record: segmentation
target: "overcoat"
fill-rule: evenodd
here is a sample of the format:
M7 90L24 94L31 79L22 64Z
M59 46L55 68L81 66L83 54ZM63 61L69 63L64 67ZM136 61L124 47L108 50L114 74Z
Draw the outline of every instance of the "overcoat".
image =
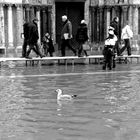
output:
M88 39L87 30L87 26L84 22L83 24L80 24L79 28L77 30L76 38L77 42L81 43L85 43Z
M37 43L38 39L39 39L38 28L36 23L32 22L28 24L28 43L31 44Z
M63 25L61 33L61 39L65 39L64 36L64 34L68 33L68 39L71 39L72 37L72 25L70 21L68 20L66 20Z

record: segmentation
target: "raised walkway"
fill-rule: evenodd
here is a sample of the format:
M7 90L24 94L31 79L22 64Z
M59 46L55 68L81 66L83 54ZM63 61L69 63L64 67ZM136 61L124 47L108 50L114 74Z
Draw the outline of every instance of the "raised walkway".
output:
M91 55L89 56L85 57L87 56L80 57L76 56L69 56L61 57L57 56L53 57L44 57L42 58L34 57L31 59L22 58L18 57L7 57L9 58L1 57L0 60L0 65L5 62L12 61L16 62L19 61L24 61L26 65L26 66L30 65L34 66L34 62L39 62L46 61L55 60L56 62L56 63L60 64L62 60L66 66L69 59L70 60L73 66L76 63L74 62L81 59L88 60L86 61L90 64L91 63L96 63L100 64L101 63L103 59L103 55ZM126 62L127 62L129 58L129 62L132 63L135 58L135 62L139 63L140 55L133 55L127 56L129 55L125 55L121 56L117 56L116 59L122 59Z

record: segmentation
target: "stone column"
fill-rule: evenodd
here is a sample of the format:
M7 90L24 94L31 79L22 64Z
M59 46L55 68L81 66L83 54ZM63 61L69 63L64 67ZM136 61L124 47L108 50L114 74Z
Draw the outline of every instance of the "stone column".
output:
M133 24L133 7L131 6L129 7L128 18L129 21L131 28Z
M132 47L136 49L134 50L139 50L140 49L137 42L138 41L137 37L138 39L138 6L133 6L133 20L131 21L135 21L133 23L133 35L134 33L133 38L133 42Z
M36 15L38 20L39 20L38 24L38 28L39 38L39 42L41 42L41 25L40 27L41 22L40 19L41 21L40 16L40 8L38 6Z
M52 34L52 21L51 17L52 13L52 7L50 5L48 8L48 31L50 34L51 36Z
M114 7L115 13L116 14L113 16L117 17L115 16L119 17L119 7L117 6Z
M94 18L95 12L95 8L93 6L91 9L91 40L92 42L95 41L95 36L94 38L95 32L95 16Z
M116 15L116 11L115 7L112 7L112 20Z
M102 6L99 10L99 14L100 18L99 16L100 20L99 18L100 22L98 23L100 23L99 28L99 40L100 42L103 41L103 9Z
M28 22L30 21L30 7L29 6L25 6L25 21Z
M9 45L8 43L9 46L7 47L13 47L13 20L12 9L12 5L9 5L8 10L8 41Z
M100 12L98 7L97 9L97 42L101 41L100 40Z
M124 6L122 7L123 13L123 26L124 26L127 20L127 14L128 6Z
M0 4L0 46L4 46L5 44L5 39L4 26L4 11L3 6L4 5Z
M32 7L34 6L30 7L30 21L32 21L35 17L34 11L34 7Z
M103 34L104 38L105 39L107 35L107 14L108 8L106 6L104 9L104 30L103 28L104 32L104 36Z
M90 26L89 21L90 23L89 18L89 10L90 0L85 0L85 3L84 12L85 10L84 14L84 18L86 21L88 29L88 37L89 35L90 31L89 33Z
M43 22L42 20L43 24L43 35L46 33L47 29L46 30L47 26L47 19L45 6L42 11L43 13Z
M22 6L20 5L16 5L17 7L17 42L16 46L19 47L17 46L22 46L22 41L21 34L23 31L23 12L22 14L23 9L22 11Z
M51 17L52 23L52 38L54 39L54 43L56 43L56 29L55 26L56 28L56 23L55 18L56 20L55 15L56 17L55 12L55 2L52 6L52 13Z
M108 35L108 28L110 25L110 21L111 23L110 18L111 15L110 14L111 10L110 12L110 7L107 7L106 12L106 32L104 33L106 33L105 37L109 36Z
M133 6L133 21L136 21L134 22L133 23L133 31L136 36L138 33L138 7L137 6Z

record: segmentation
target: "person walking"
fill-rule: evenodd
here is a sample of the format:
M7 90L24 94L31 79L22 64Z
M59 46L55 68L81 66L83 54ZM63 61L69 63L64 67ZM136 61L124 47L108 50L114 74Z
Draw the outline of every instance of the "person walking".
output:
M124 40L124 45L125 43L124 48L123 46L120 52L121 55L126 48L127 50L127 54L130 55L131 55L131 51L130 40L133 36L133 33L129 25L128 21L126 21L125 25L122 30L121 37L122 40Z
M32 22L28 24L28 39L29 49L27 51L26 58L30 58L29 55L32 49L37 55L39 55L42 59L43 56L40 51L40 49L38 41L39 37L37 24L38 20L37 18L36 18L32 20Z
M83 50L83 46L83 45L88 39L87 29L87 25L85 21L86 20L82 20L77 30L76 38L76 42L77 41L79 45L78 50L78 56L81 57L82 55L81 56L82 52L83 51L84 51L85 55L88 56L87 52L85 51L87 50Z
M29 22L25 22L23 26L23 31L24 39L22 47L22 56L20 57L24 57L22 58L26 57L26 53L28 42L28 26Z
M47 54L49 53L52 58L53 56L53 52L55 51L52 38L51 37L49 33L46 33L43 38L43 47L45 56L49 55Z
M73 51L74 55L76 55L76 50L71 46L70 42L72 38L72 22L71 24L70 19L69 21L66 15L63 15L62 18L63 25L61 33L61 55L64 56L65 56L65 52L66 46Z
M119 41L119 18L118 17L114 17L112 23L111 21L110 26L114 28L114 34L117 36L118 40L116 42L115 46L117 53L118 57L120 54Z

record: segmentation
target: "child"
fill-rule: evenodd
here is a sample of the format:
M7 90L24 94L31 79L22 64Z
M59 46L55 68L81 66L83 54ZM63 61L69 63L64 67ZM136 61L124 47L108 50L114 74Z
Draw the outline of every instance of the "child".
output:
M53 56L53 52L55 51L54 48L53 41L49 34L50 33L46 33L44 37L43 38L43 47L45 56L49 55L47 54L49 53L52 58Z
M111 70L113 66L114 69L116 65L115 62L115 44L117 40L117 38L115 34L114 33L114 28L113 27L109 27L108 34L108 36L105 41L105 44L103 52L104 58L103 70L107 69L106 68L106 65L109 69L110 70Z

